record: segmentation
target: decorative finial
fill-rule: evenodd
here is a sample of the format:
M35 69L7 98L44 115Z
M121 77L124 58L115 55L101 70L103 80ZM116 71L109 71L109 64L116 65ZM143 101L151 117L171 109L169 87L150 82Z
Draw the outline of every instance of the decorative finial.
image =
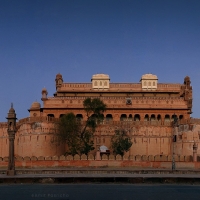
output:
M11 103L11 108L13 108L13 103Z

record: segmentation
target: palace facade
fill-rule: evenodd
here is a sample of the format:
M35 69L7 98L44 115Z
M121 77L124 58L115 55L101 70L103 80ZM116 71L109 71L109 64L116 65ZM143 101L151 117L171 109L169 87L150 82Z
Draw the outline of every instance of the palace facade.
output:
M94 139L95 147L94 154L100 146L105 145L110 149L110 140L116 128L122 127L127 130L132 140L133 144L130 150L127 154L131 156L134 155L172 155L172 140L176 134L174 148L176 155L193 155L193 145L199 143L200 133L199 120L191 119L190 115L192 112L192 88L190 79L187 75L181 83L159 83L157 75L147 74L143 75L138 83L111 83L109 75L103 74L97 74L93 75L90 83L65 83L61 74L57 74L55 80L56 91L52 96L48 96L48 92L46 88L42 88L42 98L43 106L38 102L33 102L29 110L30 117L18 120L18 130L16 134L15 145L15 154L19 156L45 156L64 155L66 147L64 145L56 146L51 143L53 135L53 122L65 114L72 112L81 120L86 120L86 116L83 107L83 100L89 97L94 98L100 98L107 105L107 109L104 115L104 119L97 129L94 135ZM0 123L0 142L1 146L0 153L0 157L7 156L8 152L7 123ZM172 123L178 118L178 125L173 128ZM199 149L196 154L200 153Z

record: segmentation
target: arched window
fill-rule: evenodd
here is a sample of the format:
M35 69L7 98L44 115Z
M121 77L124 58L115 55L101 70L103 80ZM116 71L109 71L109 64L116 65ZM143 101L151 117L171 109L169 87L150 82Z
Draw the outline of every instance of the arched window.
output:
M105 80L104 85L105 86L107 86L107 82Z
M128 121L132 121L133 119L132 114L129 114Z
M155 82L153 82L153 86L155 86Z
M177 119L177 115L173 114L175 115L172 115L171 121L177 121L178 117Z
M134 119L134 121L140 121L140 115L139 114L135 114Z
M81 114L77 114L76 116L77 120L82 121L83 119L83 115Z
M149 82L148 85L151 86L151 82Z
M113 119L112 114L107 114L106 117L106 121L112 121Z
M161 117L160 113L157 117L157 120L160 121L161 121Z
M94 86L97 86L97 81L95 81L94 84Z
M145 87L147 84L145 80L144 85Z
M65 114L60 114L59 118L62 118L64 115Z
M126 114L122 114L120 118L120 121L126 121L127 119L127 115Z
M156 119L155 115L153 113L151 116L151 121L155 121Z
M102 86L102 81L100 81L100 86Z
M182 120L184 118L183 115L180 115L179 118L179 120Z
M165 115L165 117L164 121L168 121L166 122L170 121L170 117L167 113L167 115Z
M47 117L48 121L50 121L54 119L54 114L48 114Z
M145 121L149 121L149 116L150 115L146 114L144 120Z

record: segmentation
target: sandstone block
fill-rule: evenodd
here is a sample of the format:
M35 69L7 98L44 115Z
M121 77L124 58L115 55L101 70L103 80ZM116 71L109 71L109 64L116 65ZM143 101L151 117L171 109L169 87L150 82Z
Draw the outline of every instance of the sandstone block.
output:
M88 160L94 160L94 155L93 154L89 154L88 156Z
M66 158L66 160L73 160L73 156L72 155L68 155Z
M59 160L59 157L58 156L54 156L53 155L52 160L56 160L55 161Z
M136 160L134 155L130 155L129 158L129 160L134 161Z
M118 154L117 156L116 154L116 160L122 160L122 156Z
M67 158L63 155L61 155L59 159L60 160L65 160Z
M160 157L160 161L167 161L168 159L166 155L161 155Z
M105 154L104 153L101 157L101 160L108 160L108 156Z
M38 160L42 161L40 160L44 160L46 159L42 156L40 156L39 155Z
M153 155L149 155L148 157L148 161L155 161L155 160Z
M20 156L16 156L15 159L17 161L23 161L24 159L24 158Z
M156 155L154 158L155 161L161 161L161 156L160 155Z
M125 160L129 160L129 155L127 154L125 155L124 155L122 159Z
M3 160L3 161L8 162L8 157L4 157Z
M33 161L37 161L39 159L35 156L32 156L31 159Z
M143 161L148 161L148 156L144 155L143 154L141 158L142 160Z
M141 156L142 155L136 155L135 158L136 161L142 161Z
M24 161L30 161L32 159L30 157L26 156L24 157Z
M184 155L180 155L179 159L181 159L179 160L184 162L185 160L185 156Z
M115 160L115 156L112 154L109 155L109 160Z
M50 161L52 160L52 157L51 156L47 156L46 155L45 160Z
M83 154L81 156L81 160L87 160L87 155Z
M74 154L74 160L80 160L80 155L76 154L75 156Z

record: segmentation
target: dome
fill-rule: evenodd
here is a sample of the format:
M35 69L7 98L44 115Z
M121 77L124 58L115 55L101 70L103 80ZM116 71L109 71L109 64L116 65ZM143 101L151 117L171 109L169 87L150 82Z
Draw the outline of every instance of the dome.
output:
M158 79L156 75L150 74L144 74L141 79L155 80L157 80Z
M41 107L40 103L38 102L33 102L31 106L31 109L40 109Z
M184 79L185 81L190 80L190 77L188 76L187 75Z
M11 103L11 108L9 109L9 113L15 113L15 111L13 107L13 103Z
M15 113L15 111L13 107L11 107L9 111L9 113Z
M56 79L61 78L62 78L62 76L59 72L56 76Z
M104 74L96 74L92 76L92 79L110 79L109 76L110 75Z
M48 94L47 89L45 88L42 89L42 95L44 93Z

